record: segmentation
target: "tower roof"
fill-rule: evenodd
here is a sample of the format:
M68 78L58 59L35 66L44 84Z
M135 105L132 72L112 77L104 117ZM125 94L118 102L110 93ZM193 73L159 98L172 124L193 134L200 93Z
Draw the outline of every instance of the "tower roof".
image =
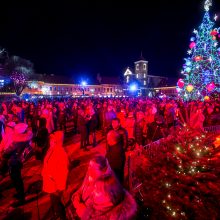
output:
M143 56L142 52L141 50L140 60L142 60L146 61L144 57Z
M143 61L147 63L148 61L143 57L142 50L140 56L140 57L138 61L134 62L135 63L143 62Z

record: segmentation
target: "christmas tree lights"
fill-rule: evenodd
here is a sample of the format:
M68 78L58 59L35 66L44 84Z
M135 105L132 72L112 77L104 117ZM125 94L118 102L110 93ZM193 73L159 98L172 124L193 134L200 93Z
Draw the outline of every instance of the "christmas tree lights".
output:
M161 140L154 144L154 148L159 147L159 151L154 153L154 157L149 157L148 149L143 150L140 157L137 160L146 161L145 157L148 161L136 167L135 174L141 189L141 195L144 206L143 210L149 210L149 219L219 219L220 215L220 185L219 176L220 168L219 157L220 147L214 147L213 142L216 138L212 135L204 132L199 132L191 128L187 126L178 129L169 137ZM135 194L140 197L140 194Z
M212 4L212 0L206 0L204 8L205 8L205 14L202 23L196 31L194 28L193 35L190 40L192 42L189 44L188 57L184 59L185 61L183 68L181 72L184 77L177 82L178 90L183 99L204 99L205 96L210 96L214 92L220 92L220 48L218 42L220 38L220 28L215 28L215 23L210 19L209 10ZM217 16L213 19L216 20Z

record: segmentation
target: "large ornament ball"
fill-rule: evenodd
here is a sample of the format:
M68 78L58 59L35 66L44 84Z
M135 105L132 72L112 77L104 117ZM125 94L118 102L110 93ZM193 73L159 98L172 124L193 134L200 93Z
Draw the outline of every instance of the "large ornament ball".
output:
M195 61L199 61L203 59L202 58L201 56L197 56L193 59L195 59Z
M210 35L212 36L216 36L218 33L218 31L216 30L212 30L214 31L211 31Z
M191 42L189 46L190 48L191 49L195 47L196 45L196 43L195 42Z
M185 83L184 84L184 80L183 79L179 79L177 83L177 84L179 88L183 88Z
M191 37L190 41L195 41L195 37Z
M205 96L204 99L204 101L209 101L210 99L210 97L209 96Z
M192 92L194 88L192 84L188 84L190 85L187 85L186 89L188 92Z
M208 84L206 87L209 92L213 91L215 89L215 85L212 81L212 83Z

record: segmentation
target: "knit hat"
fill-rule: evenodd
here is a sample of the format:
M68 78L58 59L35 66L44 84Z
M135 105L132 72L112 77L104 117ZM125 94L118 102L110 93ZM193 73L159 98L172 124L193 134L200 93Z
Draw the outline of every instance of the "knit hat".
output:
M52 147L52 145L57 146L62 146L63 144L64 136L64 132L62 131L57 131L55 132L50 135L50 143Z
M16 124L15 122L11 121L12 122L7 123L7 127L14 128Z
M28 127L29 126L25 123L20 123L16 125L15 124L14 130L16 134L21 134L25 132Z

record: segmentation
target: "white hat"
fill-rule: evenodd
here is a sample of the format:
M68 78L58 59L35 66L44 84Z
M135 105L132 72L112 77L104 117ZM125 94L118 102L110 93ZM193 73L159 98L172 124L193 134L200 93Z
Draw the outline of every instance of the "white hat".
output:
M16 123L12 121L8 123L7 122L7 126L13 128L15 127Z
M16 125L15 125L14 129L15 133L20 134L24 133L28 127L28 125L24 123L20 123Z

